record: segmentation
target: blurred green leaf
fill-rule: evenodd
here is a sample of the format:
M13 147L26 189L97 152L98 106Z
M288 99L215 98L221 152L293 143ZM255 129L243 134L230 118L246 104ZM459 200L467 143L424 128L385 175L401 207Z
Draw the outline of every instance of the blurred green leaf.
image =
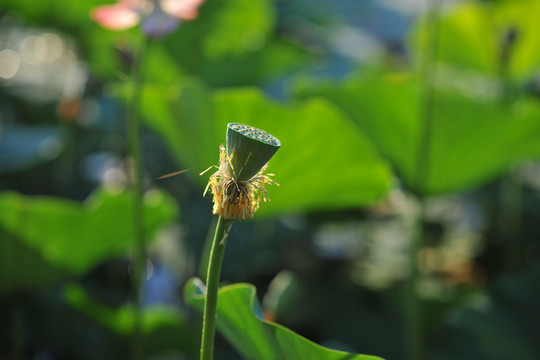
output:
M66 300L70 305L92 317L95 321L121 335L127 335L133 332L134 326L134 305L128 305L118 308L113 308L94 300L85 292L83 288L75 284L71 284L65 287ZM160 305L145 309L143 316L143 326L142 328L144 333L150 333L162 324L175 325L183 321L181 315L175 307L165 306Z
M507 60L507 72L510 77L518 80L527 78L535 73L540 67L540 26L537 15L540 11L540 2L533 0L520 0L522 1L462 2L454 6L441 17L440 25L437 56L439 61L447 64L474 70L493 75L498 75ZM414 36L413 45L422 52L426 49L427 29L423 24L419 23Z
M79 38L85 50L85 57L93 74L101 78L110 80L117 79L119 73L128 73L131 61L133 56L129 45L133 45L139 37L133 30L128 33L107 31L96 24L92 23L92 26L87 29Z
M207 2L202 6L199 17L194 21L184 23L178 31L166 37L163 42L173 60L189 73L197 75L213 86L232 86L252 84L271 79L306 62L306 52L288 41L276 36L275 31L275 13L273 0L215 0Z
M15 12L23 19L36 24L48 22L60 28L69 27L83 27L92 23L89 17L89 11L92 7L113 2L105 0L82 0L76 1L54 0L36 2L32 0L3 0L0 5L0 9L9 10Z
M261 205L260 213L268 216L290 212L363 206L380 200L392 185L391 174L385 162L380 159L372 144L356 126L326 101L318 99L294 106L283 106L267 99L258 90L247 88L217 91L210 93L197 83L191 83L180 89L174 88L146 87L142 109L147 124L163 137L184 168L190 168L200 184L205 186L209 174L203 177L196 176L210 166L219 164L219 145L225 143L226 125L230 122L244 123L263 129L280 139L282 146L270 162L268 172L276 174L275 179L281 186L268 189L271 203Z
M260 50L242 54L231 58L224 59L220 61L209 61L205 59L200 59L196 67L192 72L197 74L208 84L216 87L233 86L242 86L274 81L280 76L300 67L308 62L309 58L304 50L292 43L281 39L269 39L267 44ZM193 67L185 66L189 69L193 69ZM178 60L182 63L182 59Z
M204 52L209 59L223 58L229 55L235 55L242 52L258 50L262 47L273 30L275 19L273 4L273 0L261 0L257 1L247 0L213 0L208 3L201 18L201 22L205 22L208 30L202 39ZM212 7L212 11L207 10Z
M0 293L18 290L27 290L37 287L50 285L64 276L82 274L105 259L127 252L130 248L132 236L131 195L127 192L114 192L103 188L98 190L82 205L73 201L49 197L29 197L12 192L0 193L0 230L5 237L0 244ZM178 216L178 209L173 199L164 192L152 190L145 195L145 221L146 235L149 239L158 228L166 223L175 221Z
M244 358L252 360L276 360L329 359L343 360L382 359L374 356L356 355L325 348L314 343L286 328L278 324L265 320L261 312L260 306L256 299L256 292L254 286L247 284L236 284L223 287L219 291L217 317L217 326L219 330L234 346L240 352ZM199 279L191 278L184 288L186 302L202 311L204 306L204 286Z
M340 84L328 83L310 84L299 91L300 96L322 96L332 101L353 119L356 123L378 146L382 154L392 162L399 176L408 188L422 194L437 194L454 192L471 188L504 172L511 166L527 159L540 157L540 110L536 102L524 100L517 102L510 108L495 100L483 100L448 91L436 94L427 158L427 178L418 179L417 170L420 124L424 115L422 96L418 82L411 76L400 74L373 74L352 79Z
M454 6L449 12L442 15L440 21L437 55L439 61L476 70L495 74L499 70L498 63L499 55L497 49L499 41L492 25L493 19L490 12L490 5L486 5L476 2L463 2L458 6ZM429 36L426 24L418 21L413 37L413 48L422 51L426 51Z
M142 318L143 347L146 353L163 352L168 350L175 349L191 352L196 351L196 340L194 335L183 315L178 308L170 305L153 305L144 308ZM117 308L112 308L93 299L87 294L83 288L75 284L66 285L64 294L68 304L117 335L123 337L130 337L134 330L135 312L134 305L127 305Z

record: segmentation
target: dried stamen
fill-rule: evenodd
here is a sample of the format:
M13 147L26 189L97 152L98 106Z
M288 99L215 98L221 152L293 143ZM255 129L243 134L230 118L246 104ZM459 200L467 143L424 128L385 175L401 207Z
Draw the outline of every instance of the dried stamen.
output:
M213 213L220 215L226 219L251 219L259 207L261 199L267 202L266 191L266 184L278 184L270 177L274 174L265 174L266 165L254 176L248 180L239 181L230 167L231 160L226 151L224 146L220 145L220 164L217 171L210 176L208 187L212 190L214 204Z

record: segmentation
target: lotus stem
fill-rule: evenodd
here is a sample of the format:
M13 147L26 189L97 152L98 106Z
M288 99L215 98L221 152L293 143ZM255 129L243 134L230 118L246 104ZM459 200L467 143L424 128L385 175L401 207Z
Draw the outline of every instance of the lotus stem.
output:
M213 359L213 353L215 333L215 329L217 314L216 315L220 276L226 241L228 234L234 220L227 220L220 216L216 228L209 259L206 280L206 295L204 309L201 348L201 360L209 360Z
M143 193L143 170L140 135L141 129L139 117L139 105L141 101L143 84L144 60L148 45L148 39L143 37L142 43L132 65L133 91L127 111L126 118L126 130L128 138L129 148L129 155L132 167L130 172L132 177L131 183L133 199L132 219L133 223L133 231L134 241L133 246L135 255L132 278L132 283L134 295L134 325L132 343L133 359L141 359L143 351L141 330L142 324L142 286L144 279L146 260L146 250L144 228Z
M410 248L408 256L409 264L409 276L404 294L405 298L406 336L408 360L421 360L425 359L422 320L422 314L417 289L419 277L418 260L424 241L424 232L423 225L425 213L425 195L429 190L431 136L433 124L435 100L436 61L438 46L441 0L429 0L426 16L427 40L426 53L422 60L421 69L421 76L423 91L423 114L420 120L419 144L416 156L416 192L419 205L419 210L416 220L415 230L410 240Z
M232 224L235 219L251 219L259 206L261 198L266 200L266 185L276 184L271 178L272 174L266 174L267 163L281 145L278 139L266 132L251 126L233 123L227 125L226 147L220 146L220 162L216 172L210 176L209 182L205 194L209 188L213 195L214 208L213 213L219 215L209 257L206 281L206 293L204 310L200 360L213 360L214 343L217 315L218 293L220 275L227 237Z

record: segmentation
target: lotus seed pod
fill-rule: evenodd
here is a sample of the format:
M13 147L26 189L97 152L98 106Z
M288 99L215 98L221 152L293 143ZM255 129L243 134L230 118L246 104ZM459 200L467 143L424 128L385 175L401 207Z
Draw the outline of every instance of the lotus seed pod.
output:
M229 169L231 176L238 181L247 181L257 174L268 162L280 147L281 143L277 138L266 132L252 126L235 123L229 123L227 128L226 145L227 154L230 160Z

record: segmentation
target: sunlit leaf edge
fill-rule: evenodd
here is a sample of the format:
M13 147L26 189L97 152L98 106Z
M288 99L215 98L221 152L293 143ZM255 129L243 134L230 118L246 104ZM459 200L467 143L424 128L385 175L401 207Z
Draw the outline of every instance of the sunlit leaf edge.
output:
M69 283L64 288L64 296L69 305L87 315L103 326L112 330L120 335L128 335L132 333L135 325L135 305L131 304L124 305L118 308L113 308L99 302L90 297L82 287L75 283ZM142 329L144 334L150 334L161 326L166 325L176 326L184 320L181 313L175 306L159 304L150 306L144 308L142 319Z
M84 201L79 201L47 195L29 196L13 191L0 192L0 211L12 211L18 207L28 213L37 212L44 209L51 210L60 214L70 214L74 220L81 221L81 225L93 225L90 220L95 220L97 215L101 216L100 209L106 205L114 204L114 201L130 201L130 196L126 189L122 188L116 189L109 189L102 187L97 187ZM62 250L61 254L51 253L51 248L54 244L40 240L36 242L34 233L27 233L28 227L21 229L22 235L17 231L12 231L15 225L7 212L5 218L0 215L0 225L6 230L21 238L21 242L32 250L37 251L46 262L73 275L79 276L87 272L95 265L105 259L127 253L131 247L131 241L124 239L117 242L114 247L103 245L98 252L94 253L83 261L78 261L75 255L69 255L67 250ZM160 208L153 216L147 216L146 221L148 239L149 243L155 234L158 226L170 223L179 217L180 211L175 199L164 190L152 189L145 194L144 201L146 211L155 208ZM57 247L62 242L56 242ZM73 246L77 245L74 239ZM125 229L131 229L130 225Z
M540 147L533 145L539 142L535 140L527 138L535 136L538 132L529 131L519 144L524 148L510 158L501 155L499 162L492 161L493 165L483 172L479 172L466 176L433 180L435 165L440 167L443 162L437 162L431 158L441 153L441 149L435 149L440 153L434 154L433 140L445 135L431 130L430 151L429 181L421 185L416 176L416 166L417 156L415 148L420 144L415 140L421 124L417 118L411 126L410 143L414 145L412 152L402 151L397 152L385 143L386 138L379 139L379 134L368 129L364 121L366 114L353 110L345 103L347 95L358 96L354 93L363 87L367 89L370 83L381 80L381 84L387 84L391 91L402 91L397 88L391 88L389 82L410 86L412 90L406 93L419 99L420 95L420 87L413 73L405 73L381 72L375 68L370 72L362 72L344 81L303 79L296 84L295 95L298 99L305 100L313 98L323 97L340 109L362 129L376 145L385 160L393 164L393 170L403 183L404 187L413 192L425 196L437 196L463 192L482 186L504 175L513 169L527 162L537 160L540 156ZM443 86L438 89L440 95L437 99L435 106L439 116L432 127L441 127L440 123L447 120L449 111L454 111L451 104L458 103L473 105L478 109L487 108L492 104L492 109L496 113L495 105L501 102L492 96L484 98L475 96L460 89L452 89L447 86ZM526 108L532 114L537 114L540 110L536 101L530 98L522 98L514 106L508 110L508 116L516 117L515 121L519 120L537 128L539 127L531 116L518 115ZM497 121L503 121L503 115L497 117ZM509 122L505 126L516 126ZM420 109L416 109L419 119ZM418 100L410 103L419 104ZM463 148L457 145L457 149Z
M256 289L254 285L247 283L237 283L224 286L219 290L219 296L224 296L228 293L236 291L248 291L250 300L249 304L250 312L256 320L266 326L284 331L287 335L300 338L308 346L310 346L333 355L343 355L343 359L372 360L385 360L377 356L357 354L353 354L342 351L330 349L324 347L298 334L282 325L265 319L258 316L255 310L256 293ZM190 278L184 287L184 296L185 300L188 304L201 310L204 303L205 298L202 281L197 278ZM227 334L222 335L227 336ZM218 315L219 317L219 308Z

